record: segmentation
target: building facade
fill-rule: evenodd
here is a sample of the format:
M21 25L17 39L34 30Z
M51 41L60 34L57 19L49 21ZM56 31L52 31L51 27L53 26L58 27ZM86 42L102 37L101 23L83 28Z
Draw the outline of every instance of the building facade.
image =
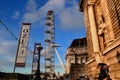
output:
M80 78L81 76L81 78L85 76L86 74L86 67L85 63L87 62L88 55L87 51L87 47L86 38L81 38L79 39L74 39L73 41L67 50L66 57L66 74L69 75L70 80L75 80Z
M99 65L99 64L104 63L102 64L107 64L109 67L109 71L108 75L113 79L111 80L120 80L120 45L120 0L81 0L79 4L80 10L80 11L84 13L84 20L86 28L86 33L88 50L88 54L89 58L87 62L87 67L88 65L87 72L90 78L90 80L92 80L97 77L98 77L100 72Z

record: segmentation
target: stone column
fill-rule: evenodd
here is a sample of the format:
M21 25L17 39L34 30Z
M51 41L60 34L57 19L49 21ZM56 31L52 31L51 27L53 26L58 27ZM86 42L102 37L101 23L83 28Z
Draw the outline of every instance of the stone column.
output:
M101 63L101 60L99 54L100 50L99 45L97 32L96 27L95 19L93 6L95 2L95 0L88 0L88 14L90 26L91 36L92 38L93 50L95 54L95 56L97 63Z

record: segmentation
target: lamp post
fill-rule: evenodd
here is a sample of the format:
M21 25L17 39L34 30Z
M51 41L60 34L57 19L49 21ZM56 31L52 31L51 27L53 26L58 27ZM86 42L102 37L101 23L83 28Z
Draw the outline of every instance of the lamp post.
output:
M38 58L37 62L38 66L37 64L37 70L35 74L35 79L33 80L41 80L40 73L40 52L43 48L40 43L36 48L37 48L38 54Z

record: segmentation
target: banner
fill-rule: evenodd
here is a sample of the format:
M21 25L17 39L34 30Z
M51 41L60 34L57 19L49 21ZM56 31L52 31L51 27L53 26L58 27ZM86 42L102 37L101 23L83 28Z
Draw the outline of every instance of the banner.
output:
M30 26L32 24L28 23L23 23L22 26L21 32L19 40L17 52L15 64L16 67L25 67L26 58L27 52L28 40L29 38Z
M39 57L37 47L40 47L38 46L42 44L38 43L35 43L34 50L33 58L32 67L32 73L35 73L37 69L38 63L38 55Z

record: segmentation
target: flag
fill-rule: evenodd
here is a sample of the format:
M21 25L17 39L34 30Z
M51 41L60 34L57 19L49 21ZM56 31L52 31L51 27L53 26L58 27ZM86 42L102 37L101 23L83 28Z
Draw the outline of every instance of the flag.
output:
M27 52L28 40L29 38L30 26L32 24L28 23L23 23L22 26L21 32L18 45L16 58L15 65L17 67L25 67L26 58Z

